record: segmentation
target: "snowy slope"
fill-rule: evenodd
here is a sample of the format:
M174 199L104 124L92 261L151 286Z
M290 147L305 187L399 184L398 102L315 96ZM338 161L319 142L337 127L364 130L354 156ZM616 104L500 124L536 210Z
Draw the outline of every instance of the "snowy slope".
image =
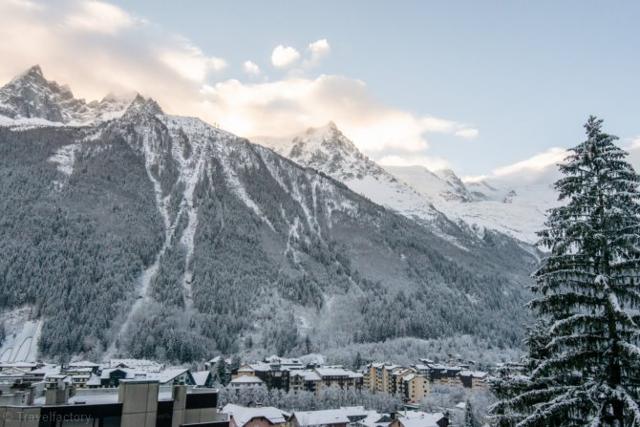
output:
M23 307L0 314L0 320L5 330L6 336L0 347L0 362L35 362L38 358L38 341L40 337L43 321L32 318L33 307Z
M548 172L529 179L493 179L467 183L455 178L452 171L438 172L434 173L421 166L401 167L389 167L385 168L392 174L415 189L448 217L453 220L461 220L479 232L488 229L500 231L528 243L535 243L537 239L536 232L543 227L546 211L557 204L557 196L552 186L555 179L554 167L550 167ZM452 182L456 183L456 187L463 186L461 192L466 197L460 198L449 197ZM438 178L437 173L449 177L449 182Z
M546 176L539 180L520 184L509 182L482 182L466 185L451 169L431 171L421 166L397 167L381 167L358 150L354 143L342 134L332 122L323 127L311 129L287 142L263 142L281 154L304 166L314 168L342 182L352 190L378 203L407 216L429 224L434 231L443 233L439 226L444 223L441 218L446 218L482 236L485 229L496 230L527 243L535 243L537 231L543 226L545 210L554 205L555 196Z
M280 154L304 166L318 170L340 181L356 192L383 206L396 210L407 216L430 222L437 220L441 215L427 199L423 198L411 187L400 181L373 161L360 152L353 142L346 138L332 121L325 126L318 128L311 128L288 143L279 142L275 143L263 142Z
M0 173L8 184L0 187L3 216L0 247L5 253L29 254L0 260L0 285L0 293L8 311L28 303L38 307L44 320L40 341L44 356L95 352L94 357L122 355L189 361L204 357L214 348L222 352L233 352L247 343L283 353L302 344L303 333L319 348L405 336L429 337L471 333L495 336L497 340L515 340L533 257L510 239L500 235L484 240L451 222L422 194L363 155L333 124L308 132L293 141L283 153L292 160L194 118L166 115L155 101L137 95L122 111L107 99L100 110L72 97L69 90L46 80L35 67L2 88L4 122L0 123ZM3 353L6 358L27 357L41 327L28 321ZM430 174L444 199L467 200L473 197L452 173ZM508 295L510 304L495 304ZM32 275L34 262L38 262L37 276ZM421 221L409 221L395 211Z

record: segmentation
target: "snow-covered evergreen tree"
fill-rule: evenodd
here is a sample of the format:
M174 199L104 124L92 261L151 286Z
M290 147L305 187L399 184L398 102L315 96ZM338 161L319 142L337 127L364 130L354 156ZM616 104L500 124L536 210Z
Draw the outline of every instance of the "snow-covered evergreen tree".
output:
M471 403L468 399L465 404L465 409L464 422L463 426L466 427L478 427L478 423L474 415L472 405Z
M497 405L503 413L513 413L512 421L520 426L640 426L640 349L637 344L640 337L640 212L638 186L640 179L625 158L628 154L614 144L617 137L602 132L602 121L591 116L586 124L587 140L573 149L560 169L565 176L556 183L560 199L567 203L550 211L545 230L540 233L541 243L551 251L536 273L535 298L530 305L542 325L529 343L537 357L527 380L512 388L518 392Z

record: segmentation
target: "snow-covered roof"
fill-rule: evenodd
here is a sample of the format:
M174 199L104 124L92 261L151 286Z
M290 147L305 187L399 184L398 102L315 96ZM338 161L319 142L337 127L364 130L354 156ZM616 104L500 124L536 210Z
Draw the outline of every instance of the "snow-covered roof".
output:
M410 411L405 414L400 414L399 422L405 427L439 427L437 422L441 420L445 417L443 413L429 413L418 411Z
M86 385L89 386L99 386L101 385L101 381L99 376L95 374L91 374L90 378L87 380Z
M283 365L301 365L302 363L299 359L289 358L284 358L274 355L271 356L266 358L265 357L265 362L271 363L275 363Z
M262 384L263 382L261 379L255 376L249 375L242 375L231 380L231 384Z
M349 377L354 373L345 369L341 368L320 367L315 369L318 375L322 377L335 377L340 376Z
M211 372L207 370L203 371L200 371L192 372L192 375L197 386L204 386L206 383L208 379L211 374Z
M173 368L169 369L165 369L160 372L156 373L148 373L145 377L146 379L157 380L161 384L165 384L174 380L178 377L184 374L189 372L189 370L185 368Z
M346 412L341 409L328 409L330 410L309 411L295 412L294 415L300 426L318 426L330 424L349 423L349 419Z
M74 368L96 368L100 366L99 364L89 361L85 360L81 360L79 361L71 362L69 363L69 367Z
M148 372L159 372L163 369L163 365L155 361L143 359L110 359L107 365L107 368L123 367Z
M294 370L296 371L292 371L291 376L295 376L302 377L304 381L320 381L321 377L313 370Z
M272 424L284 424L288 415L286 412L274 407L259 407L253 408L232 404L227 404L222 408L221 412L230 415L234 420L238 427L242 427L255 418L265 418Z
M60 365L45 365L31 371L31 373L37 375L44 374L45 377L49 375L55 374L59 374L61 370L61 369Z
M126 368L110 368L106 369L101 370L101 378L104 379L109 379L111 373L115 371L121 371L125 373L125 378L134 378L136 375L136 371L132 369Z
M247 365L251 370L261 372L266 372L271 370L271 366L269 364L261 362L257 362L259 363L254 363Z
M368 415L369 410L368 412L364 407L365 406L349 406L345 407L341 407L340 409L348 416L364 416Z
M410 381L417 377L418 376L414 373L411 373L404 375L402 378L403 381Z
M464 370L466 371L462 371L458 374L461 376L470 376L474 378L480 379L484 379L488 376L487 372L480 371L476 371Z

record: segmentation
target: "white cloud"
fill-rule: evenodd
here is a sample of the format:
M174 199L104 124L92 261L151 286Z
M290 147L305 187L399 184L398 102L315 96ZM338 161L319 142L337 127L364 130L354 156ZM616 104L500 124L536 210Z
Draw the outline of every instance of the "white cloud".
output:
M220 71L224 69L227 65L223 59L215 57L208 57L198 48L192 45L188 40L181 37L175 37L178 41L175 46L160 50L159 57L163 63L179 73L183 78L197 82L201 82L205 81L209 72Z
M66 25L73 29L90 32L109 34L114 34L123 29L133 26L135 22L134 18L126 12L118 7L111 4L98 1L92 0L80 3L75 11L67 17L65 21Z
M297 62L300 58L300 53L294 48L289 46L278 45L274 49L272 53L271 60L273 65L278 68L287 68L291 66Z
M456 136L466 139L474 139L478 137L479 133L478 129L470 128L463 128L458 130L453 134Z
M308 45L308 49L310 53L310 57L305 63L306 66L312 66L316 65L319 61L325 57L330 53L331 49L329 42L325 39L320 39L313 42Z
M554 147L527 159L507 166L497 168L493 171L493 175L499 177L516 174L525 173L533 173L542 171L546 169L550 166L554 166L563 161L567 155L567 150L563 148Z
M0 56L11 60L0 61L0 82L7 81L33 64L40 64L47 78L68 84L76 95L91 99L100 98L109 92L126 92L137 91L157 99L167 111L195 114L199 107L198 89L205 83L210 72L221 70L225 65L224 60L206 54L186 38L167 32L110 4L102 2L84 2L77 0L54 0L31 7L30 2L13 0L9 2L0 2Z
M486 180L498 180L507 181L512 180L532 182L538 180L552 183L553 179L545 179L544 177L557 175L557 165L562 162L567 157L568 153L566 149L558 147L552 147L527 159L494 169L490 174L475 176L465 176L462 181L469 182L476 182Z
M402 110L385 106L375 99L362 81L334 75L322 75L314 79L289 77L283 80L263 83L248 84L235 80L227 80L208 87L202 92L206 98L206 109L222 127L250 138L275 137L304 131L309 127L321 126L332 120L366 153L373 156L397 155L422 153L428 146L427 135L432 132L453 134L461 125L455 122L427 116L421 117Z
M631 150L640 149L640 136L635 136L637 137L631 138L631 141L628 147Z
M255 76L259 75L261 71L258 65L253 62L249 60L248 60L243 63L243 69L246 74L250 75Z
M322 75L315 77L288 76L280 80L248 84L232 79L212 83L213 73L224 69L226 62L207 53L187 39L164 31L156 25L132 16L122 9L116 8L108 23L109 33L102 30L88 31L95 25L88 19L78 21L77 16L87 15L86 4L77 0L54 0L41 7L29 7L25 0L0 1L0 57L8 59L0 62L0 82L5 82L32 65L41 64L46 77L70 85L76 95L97 100L109 92L138 92L156 99L167 113L197 116L207 121L219 123L225 129L249 138L280 137L323 125L332 119L364 152L375 158L400 158L420 164L431 164L442 161L427 156L429 133L445 133L451 135L468 127L455 121L413 113L386 105L376 99L363 81L336 75ZM298 52L282 46L275 62L280 65L301 60ZM328 42L313 42L315 51L327 53Z

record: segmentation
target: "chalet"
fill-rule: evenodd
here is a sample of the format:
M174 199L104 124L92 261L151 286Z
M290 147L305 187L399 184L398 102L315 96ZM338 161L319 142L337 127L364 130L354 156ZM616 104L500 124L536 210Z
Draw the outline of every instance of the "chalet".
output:
M221 412L229 416L229 427L268 427L272 426L279 427L285 427L287 422L288 414L274 407L244 407L239 405L227 404L222 408Z
M230 381L229 386L235 389L240 389L254 387L261 387L266 385L263 380L256 376L243 375L235 378Z
M283 368L279 363L273 363L262 362L258 363L241 365L237 372L234 373L233 378L235 379L244 376L254 376L260 378L266 387L270 389L276 388L289 391L290 375L290 371L288 367ZM285 361L289 361L289 359L284 359Z

